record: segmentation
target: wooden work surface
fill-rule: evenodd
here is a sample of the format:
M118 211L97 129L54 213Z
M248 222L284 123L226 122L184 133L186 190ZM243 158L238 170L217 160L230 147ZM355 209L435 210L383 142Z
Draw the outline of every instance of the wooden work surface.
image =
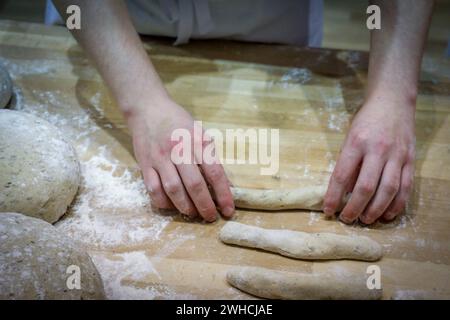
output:
M364 274L369 263L348 261L316 262L299 261L260 251L223 245L216 237L225 220L210 224L187 222L175 214L160 213L152 210L145 194L137 165L133 157L131 139L122 117L96 72L69 33L64 28L6 21L0 21L0 59L10 71L15 83L13 108L37 114L55 124L68 135L79 155L83 174L83 185L72 209L57 227L86 245L103 278L109 298L249 298L224 282L227 268L236 265L249 265L296 272L320 272ZM327 183L351 117L362 101L367 69L367 53L226 42L199 42L175 48L166 40L145 39L146 47L171 95L208 128L275 128L280 130L280 172L274 176L259 176L259 167L247 165L226 165L231 181L237 186L272 188L303 186ZM235 221L264 227L283 228L313 232L322 231L366 235L380 242L386 249L386 256L376 264L381 267L384 298L450 298L450 60L427 57L423 67L417 110L417 154L415 188L406 215L390 224L378 224L373 227L347 226L335 221L324 220L321 214L307 211L295 211L275 213L237 210Z

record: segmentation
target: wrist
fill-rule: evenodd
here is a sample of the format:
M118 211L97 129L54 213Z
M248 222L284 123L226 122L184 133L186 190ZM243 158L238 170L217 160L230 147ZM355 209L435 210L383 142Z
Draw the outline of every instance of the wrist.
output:
M382 87L370 90L367 92L364 105L376 105L395 106L395 108L402 108L414 112L416 107L417 93L417 87L409 88L388 88L384 86Z
M161 107L167 104L173 102L171 98L164 88L157 90L151 90L139 96L134 96L134 97L126 95L121 99L117 99L119 107L127 121L131 118L140 116L145 113L152 112L161 112Z

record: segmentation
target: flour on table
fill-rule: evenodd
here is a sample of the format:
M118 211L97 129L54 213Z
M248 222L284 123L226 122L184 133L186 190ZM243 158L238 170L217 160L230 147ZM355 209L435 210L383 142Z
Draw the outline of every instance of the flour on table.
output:
M275 87L280 87L284 89L296 88L300 85L303 85L309 82L312 78L312 73L309 69L303 68L292 68L287 71L277 80L272 80L268 82L268 88Z
M92 114L91 110L80 108L76 97L61 90L28 90L25 86L21 86L21 78L31 75L50 74L57 72L62 62L51 60L39 60L14 62L14 60L0 59L9 71L15 83L11 108L43 118L59 128L75 147L81 166L82 184L70 212L55 226L61 231L91 249L99 249L156 242L159 238L162 232L172 220L172 216L163 216L151 211L149 198L137 168L131 168L114 157L112 146L99 144L97 137L103 133L93 116L104 116L101 93L95 94L88 100L98 114ZM142 251L117 254L111 259L106 258L103 252L89 250L94 261L103 279L108 298L127 299L180 298L193 298L187 296L179 295L166 286L156 287L136 288L121 281L126 278L131 279L145 276L156 272L148 256ZM175 234L173 241L162 248L160 256L167 256L187 240L188 236L179 238ZM104 123L102 127L112 127L111 123Z
M347 112L343 111L344 112L332 113L330 114L328 120L328 128L333 131L342 132L347 126L349 122L349 116Z
M62 62L51 60L39 60L15 62L12 60L0 59L18 85L14 89L13 109L33 114L48 121L60 129L75 147L81 165L82 183L79 193L73 205L71 212L56 226L83 243L90 246L101 247L157 240L161 232L172 218L153 213L150 209L150 201L141 178L136 169L129 168L114 157L109 146L105 145L99 145L93 136L102 131L88 111L75 106L79 104L74 96L59 90L32 90L26 91L20 88L20 78L31 74L47 74L57 69ZM97 111L102 109L100 105L101 95L99 93L90 98L90 102Z
M56 60L41 59L39 60L34 59L32 60L21 60L19 64L7 59L0 58L0 63L4 65L10 74L12 78L14 78L26 75L49 74L53 73L61 67L66 65L66 63Z
M428 299L431 298L426 296L430 296L427 293L427 291L421 290L396 290L391 298L391 299L396 300L419 300Z
M102 246L111 246L137 243L147 241L157 240L161 232L172 218L149 212L147 214L144 209L150 207L150 201L141 178L135 179L129 169L121 169L118 161L111 158L106 147L101 146L98 154L85 161L81 161L82 183L82 191L76 200L70 215L57 224L57 227L89 244L93 243ZM102 211L102 208L107 208L108 212L98 217L98 211ZM134 211L142 214L129 214Z
M284 88L285 88L289 87L290 83L299 84L305 84L311 80L312 76L312 74L310 70L305 68L291 68L281 77L280 82Z
M320 220L320 217L321 213L312 211L310 213L309 222L308 220L308 225L311 226L316 223L316 222Z
M190 240L194 240L196 238L194 234L184 234L181 229L181 227L177 227L172 231L167 240L158 251L155 257L160 259L166 257L170 255L174 252L181 246Z
M125 253L115 254L110 257L93 253L92 258L104 281L105 291L108 299L118 299L122 300L127 299L147 300L154 299L195 299L196 297L189 295L176 293L166 285L162 285L154 284L141 288L125 284L124 279L131 282L143 280L146 276L153 275L158 279L161 279L151 260L154 259L149 257L142 251L134 251Z
M89 101L90 101L90 103L95 109L98 113L98 114L102 119L105 116L103 108L102 108L100 103L101 99L101 94L102 93L98 92L92 96Z

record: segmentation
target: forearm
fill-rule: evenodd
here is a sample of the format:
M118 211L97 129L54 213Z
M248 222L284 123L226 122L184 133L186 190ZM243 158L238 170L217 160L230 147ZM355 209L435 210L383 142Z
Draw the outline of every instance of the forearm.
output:
M431 17L433 5L433 0L376 0L371 2L381 8L381 30L371 30L371 44L367 93L366 99L382 101L387 99L400 105L407 105L414 106L417 94L417 87L423 50Z
M71 4L77 4L81 10L81 30L73 30L72 33L94 63L107 84L123 112L127 115L133 113L137 108L148 107L149 102L167 99L167 93L147 54L144 49L138 35L133 26L124 3L119 0L56 0L55 4L61 14L65 15L66 7Z

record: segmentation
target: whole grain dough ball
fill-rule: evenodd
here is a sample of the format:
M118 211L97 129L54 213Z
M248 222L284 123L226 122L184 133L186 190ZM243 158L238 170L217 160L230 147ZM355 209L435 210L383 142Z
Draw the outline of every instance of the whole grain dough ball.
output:
M86 252L61 233L52 225L42 220L15 213L0 213L0 299L104 299L105 295L101 278L95 266ZM79 281L75 279L79 274Z
M76 195L80 182L80 166L74 148L64 138L61 132L55 127L41 118L22 112L4 109L0 111L0 212L19 212L23 214L39 218L51 223L55 222L64 214Z
M0 109L6 107L11 98L12 92L12 82L8 72L0 63Z

